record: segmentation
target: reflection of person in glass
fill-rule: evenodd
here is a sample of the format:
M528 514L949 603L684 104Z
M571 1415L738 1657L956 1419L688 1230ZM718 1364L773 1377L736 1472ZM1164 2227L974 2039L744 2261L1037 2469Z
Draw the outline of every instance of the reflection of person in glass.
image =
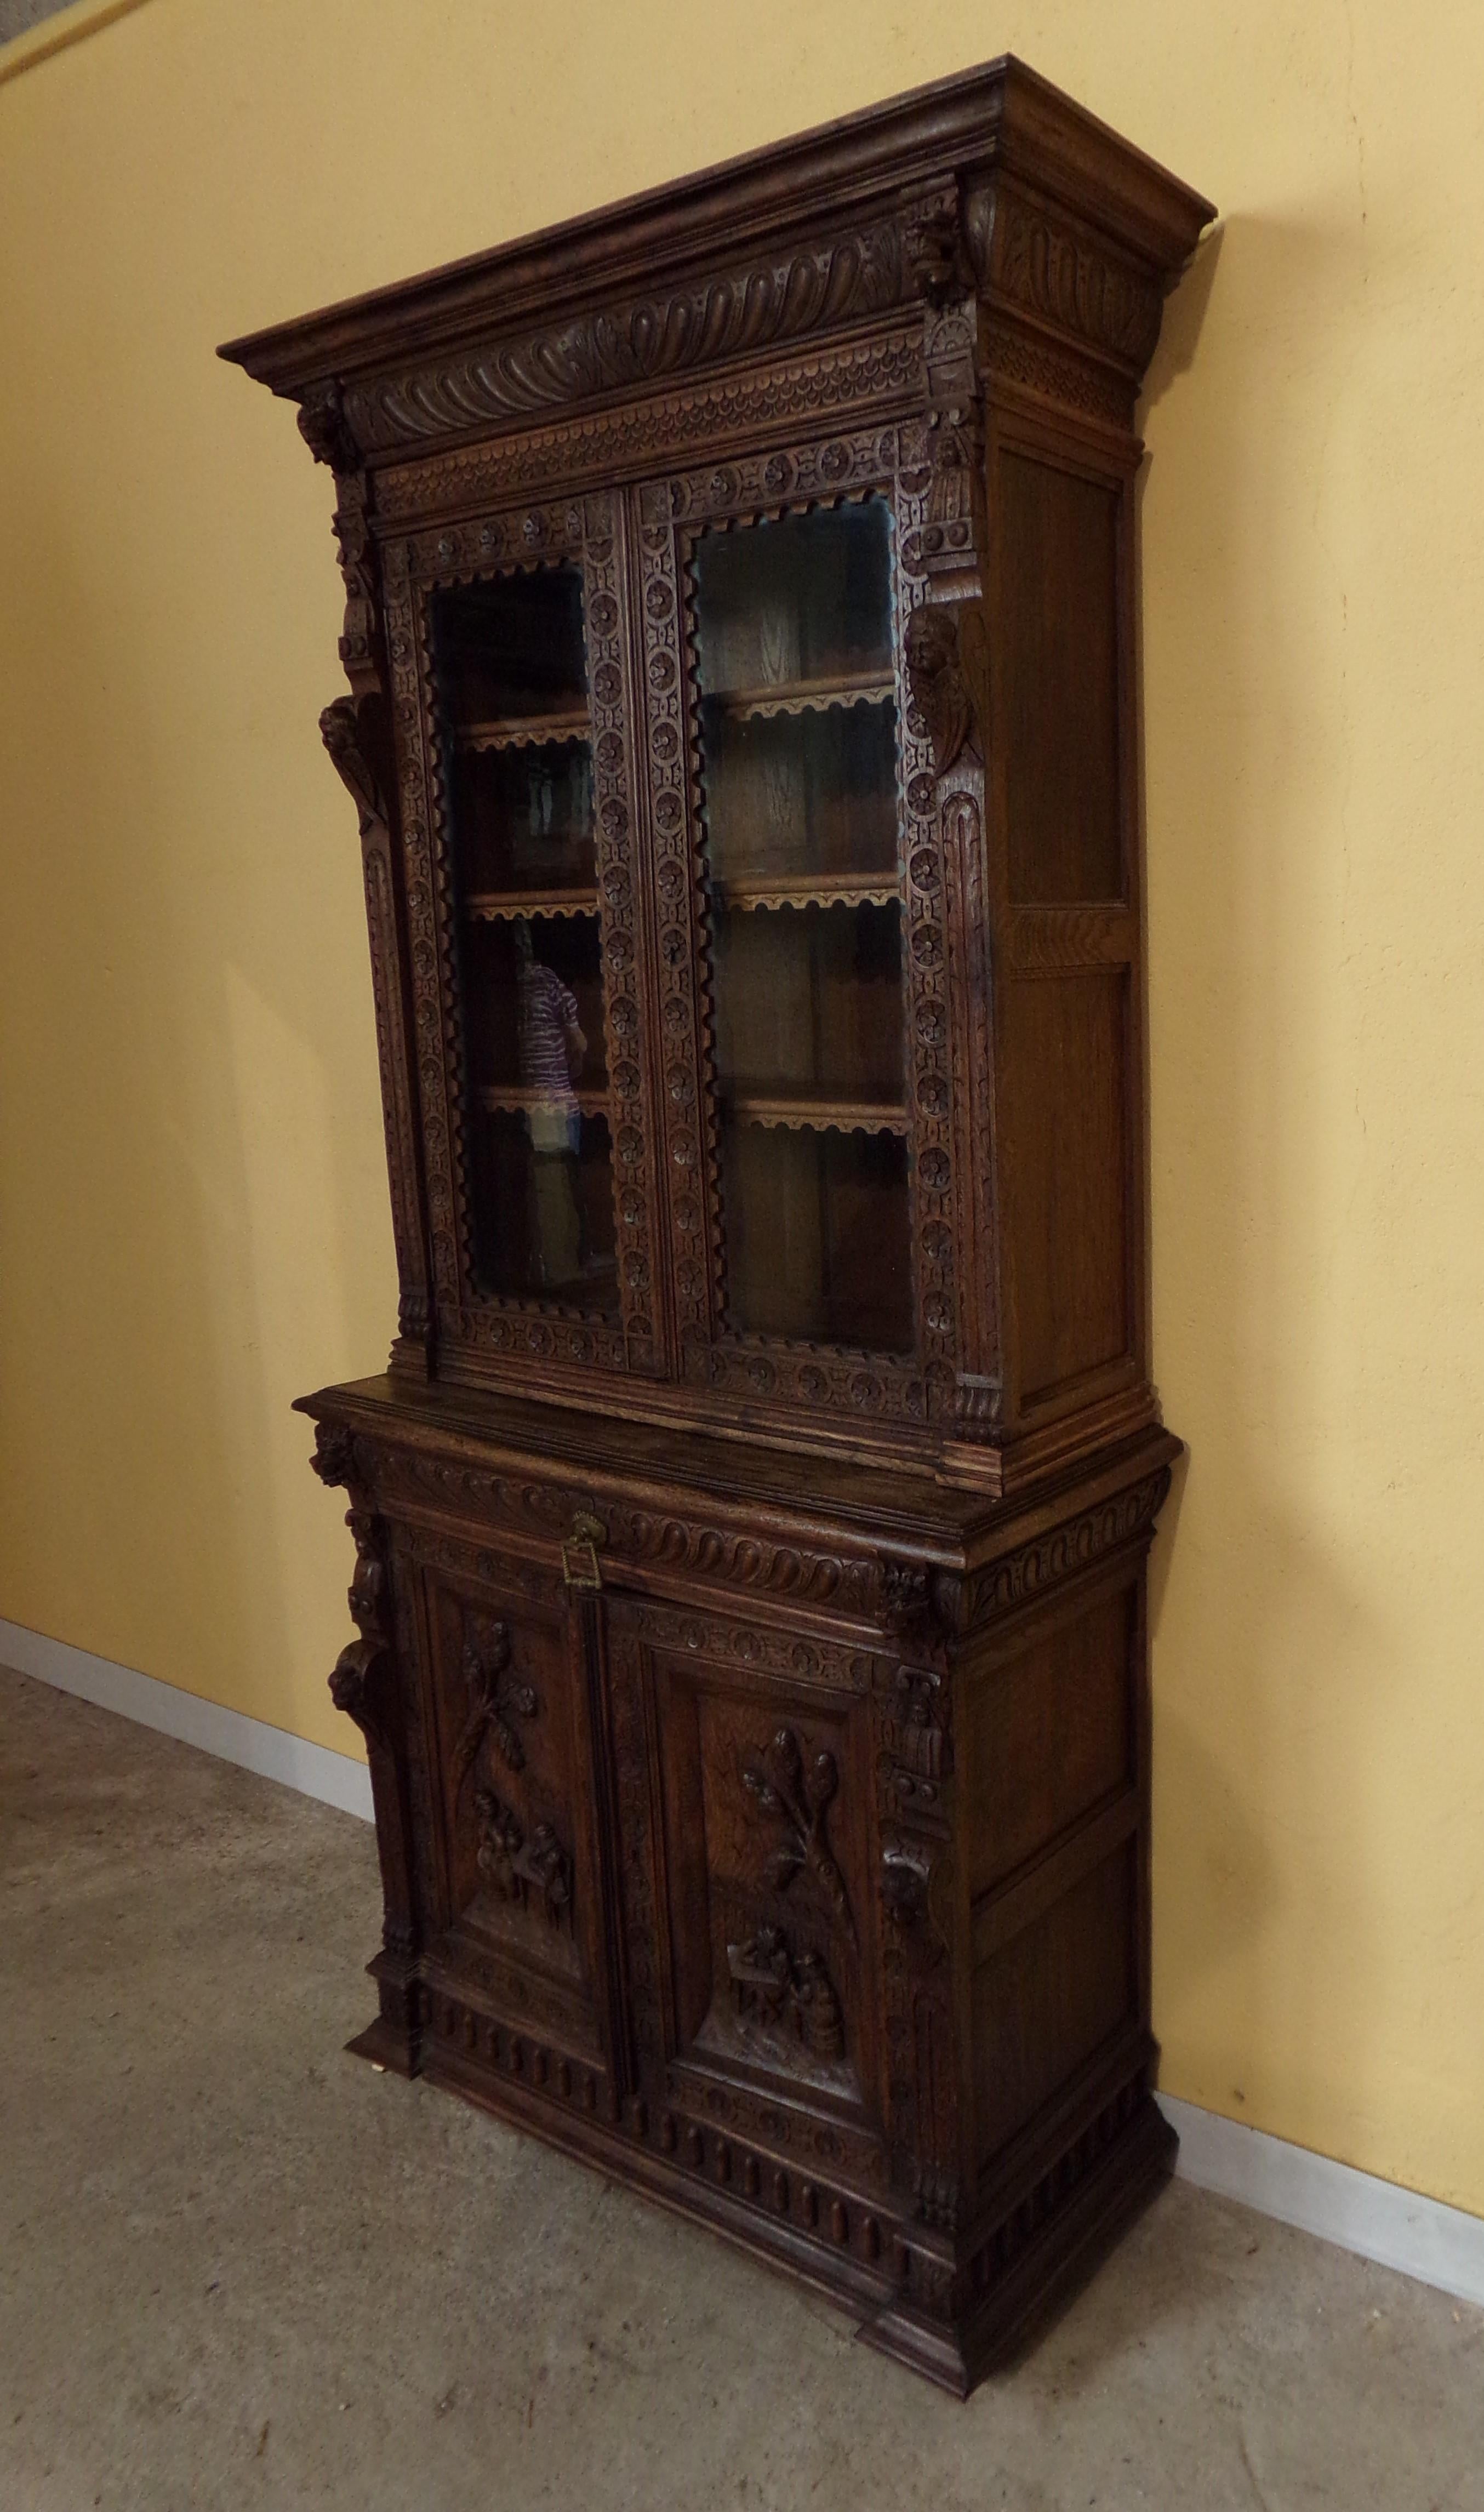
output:
M555 1286L572 1281L580 1273L582 1250L577 1177L581 1113L572 1083L582 1068L587 1042L579 1023L577 1000L556 972L536 958L529 925L523 918L514 924L518 961L518 1032L521 1079L532 1095L526 1115L532 1150L531 1165L535 1252L542 1282Z

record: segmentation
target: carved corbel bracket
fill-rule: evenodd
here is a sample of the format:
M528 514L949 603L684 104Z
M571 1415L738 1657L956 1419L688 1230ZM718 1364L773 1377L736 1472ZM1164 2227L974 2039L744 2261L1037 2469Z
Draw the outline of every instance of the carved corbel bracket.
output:
M926 1650L959 1627L962 1582L956 1574L925 1563L883 1552L879 1556L879 1619L884 1631L896 1638L911 1637L918 1649Z
M355 1471L355 1446L353 1434L344 1424L317 1422L315 1428L315 1450L311 1461L312 1471L330 1488L349 1485Z
M330 1694L336 1709L349 1716L361 1732L370 1750L390 1751L390 1739L381 1702L384 1675L390 1664L390 1652L379 1639L362 1638L343 1649L329 1679Z
M915 1840L889 1838L883 1843L880 1881L881 1904L889 1928L894 1932L899 1949L908 1952L911 1970L919 1972L936 1968L953 1943L951 1905L953 1866L951 1851Z
M364 721L368 700L341 695L323 710L319 720L322 738L331 761L357 805L361 835L363 839L374 828L387 826L388 807L379 778L368 753L370 745Z
M339 477L358 470L363 458L344 412L340 386L332 379L325 379L307 388L297 406L298 428L315 460L327 465Z
M983 615L978 604L928 604L912 612L904 643L904 660L913 702L923 719L932 747L935 772L942 779L970 745L977 759L983 760L984 747L971 662L982 674L986 664Z

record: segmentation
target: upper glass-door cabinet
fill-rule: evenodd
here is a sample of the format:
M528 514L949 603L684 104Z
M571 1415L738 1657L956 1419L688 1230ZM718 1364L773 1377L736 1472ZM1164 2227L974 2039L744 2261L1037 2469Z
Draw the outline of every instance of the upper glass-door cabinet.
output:
M443 537L432 553L444 566L420 590L415 628L423 684L416 718L426 744L433 885L441 906L442 1038L418 1031L425 1100L448 1105L450 1230L443 1253L440 1308L453 1345L548 1360L652 1369L657 1365L629 804L625 685L619 657L621 555L603 500L596 509L493 521ZM536 563L464 573L457 561L524 541L540 551ZM442 1130L427 1129L436 1269Z
M890 508L878 497L700 536L692 558L705 866L709 892L726 1321L737 1331L897 1354L913 1349L901 914L897 862L896 698L892 652Z
M473 1269L476 1286L503 1296L542 1300L614 1321L619 1317L606 1019L603 992L594 804L594 771L579 571L570 566L436 596L433 644L446 744L459 928L472 1145Z
M951 908L963 867L975 873L962 920L985 921L974 778L939 777L933 735L914 689L912 618L931 591L924 564L935 482L928 429L917 423L851 432L675 474L635 497L649 800L656 855L660 1079L681 1376L726 1411L853 1439L954 1419L962 1361L958 1316L964 1094L954 1083L981 1048L959 1043Z

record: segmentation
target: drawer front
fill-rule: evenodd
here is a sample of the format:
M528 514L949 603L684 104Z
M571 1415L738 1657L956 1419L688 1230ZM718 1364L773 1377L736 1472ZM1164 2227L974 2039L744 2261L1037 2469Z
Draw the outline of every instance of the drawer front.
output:
M430 1774L435 1920L426 1961L436 2028L439 1993L467 1998L503 2021L530 2023L546 2039L607 2070L615 2037L607 1960L612 1941L595 1818L594 1668L585 1623L570 1612L561 1585L481 1551L476 1573L419 1563L418 1623Z
M629 1979L640 2068L652 2100L875 2184L883 2176L881 2023L871 1983L879 1977L876 1820L872 1797L871 1656L816 1637L755 1629L678 1608L608 1601L608 1672L615 1742Z

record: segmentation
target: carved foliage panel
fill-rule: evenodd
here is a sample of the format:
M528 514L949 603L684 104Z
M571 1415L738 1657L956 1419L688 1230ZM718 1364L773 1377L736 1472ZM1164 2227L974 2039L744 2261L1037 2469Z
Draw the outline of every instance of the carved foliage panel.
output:
M877 2015L870 1983L877 1938L867 1702L876 1661L856 1648L663 1606L631 1604L610 1609L610 1649L626 1938L642 2071L652 2089L692 2090L719 2079L743 2098L773 2099L866 2126L879 2116Z
M637 492L644 619L648 801L654 826L664 1059L665 1169L671 1199L683 1376L747 1399L869 1420L948 1418L953 1409L959 1339L957 1243L964 1165L955 1154L955 1044L949 1007L949 884L944 850L961 846L961 831L941 812L931 731L908 686L903 656L906 624L925 592L923 537L936 516L932 449L923 423L869 429L732 459L648 485ZM703 809L695 652L687 631L686 571L699 532L719 525L741 528L780 513L876 491L892 497L896 528L898 759L912 1139L913 1246L918 1348L907 1358L788 1343L727 1330L709 962L709 916L698 839ZM977 868L979 827L969 851Z
M383 554L388 645L402 798L411 976L435 1289L445 1335L491 1352L620 1370L656 1368L659 1347L654 1307L658 1242L644 1094L640 1009L642 977L626 677L622 666L623 559L613 494L603 491L387 540ZM430 618L434 591L492 574L566 562L582 566L595 783L596 844L605 1017L611 1061L613 1178L622 1329L546 1304L483 1295L473 1279L469 1163L465 1137L467 1078L459 1011L458 935L445 765L437 739Z
M578 2046L598 2046L597 1994L605 1935L592 1826L591 1742L564 1609L541 1610L509 1580L490 1588L472 1578L475 1550L445 1538L411 1538L410 1549L419 1574L422 1662L430 1741L441 1933L432 1948L432 1963L486 1988L506 2009L560 2026Z

